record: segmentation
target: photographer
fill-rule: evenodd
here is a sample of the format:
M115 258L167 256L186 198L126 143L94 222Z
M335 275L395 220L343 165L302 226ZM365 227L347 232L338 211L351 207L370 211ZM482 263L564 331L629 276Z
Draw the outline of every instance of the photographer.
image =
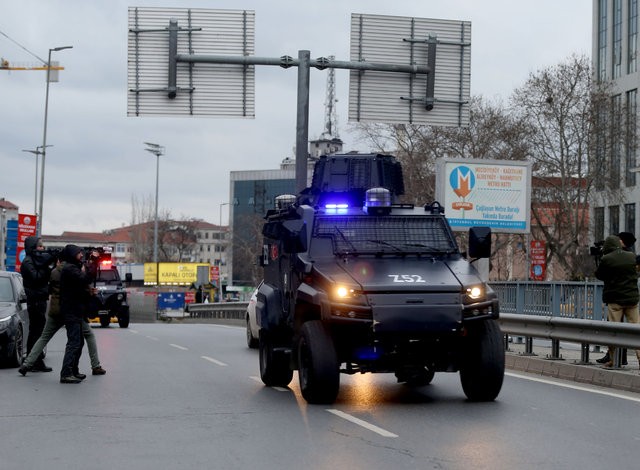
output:
M48 288L51 272L55 266L56 259L53 254L45 251L41 238L32 236L26 238L24 243L26 255L21 265L20 271L23 278L24 286L27 299L27 307L29 318L29 333L27 341L27 353L29 353L42 333L46 319L47 302L49 295ZM43 360L43 354L41 353L32 367L32 371L49 372L53 369L46 366Z

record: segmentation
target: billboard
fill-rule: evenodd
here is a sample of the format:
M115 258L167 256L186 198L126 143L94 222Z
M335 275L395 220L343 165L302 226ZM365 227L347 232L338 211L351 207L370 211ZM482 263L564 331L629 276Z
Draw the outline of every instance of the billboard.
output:
M159 263L144 263L144 285L155 285L157 280L159 285L184 285L188 286L198 281L198 267L205 267L208 273L209 268L209 264L203 263L189 263L167 262Z
M18 214L18 234L16 254L15 270L19 272L20 270L21 264L27 254L24 250L24 242L27 237L36 235L37 218L35 215L25 214Z
M494 232L515 233L530 233L531 166L531 162L504 161L473 159L440 159L437 164L436 197L445 209L445 214L453 230L466 230L473 226L489 226Z

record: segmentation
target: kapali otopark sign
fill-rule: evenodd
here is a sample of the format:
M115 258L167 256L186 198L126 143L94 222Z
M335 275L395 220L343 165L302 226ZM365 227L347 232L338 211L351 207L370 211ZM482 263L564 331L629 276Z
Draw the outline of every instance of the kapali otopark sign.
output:
M446 217L453 230L465 230L474 226L488 226L495 232L518 233L530 233L531 166L530 162L520 162L472 159L440 159L437 164L436 198L444 208Z
M144 263L144 285L155 285L156 281L160 285L190 285L198 281L198 267L205 267L208 273L210 265L203 263L176 263L163 262L159 263Z

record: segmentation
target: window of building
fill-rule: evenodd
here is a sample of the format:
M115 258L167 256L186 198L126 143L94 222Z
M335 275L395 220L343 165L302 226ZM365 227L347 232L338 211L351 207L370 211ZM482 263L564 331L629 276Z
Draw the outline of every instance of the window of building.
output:
M124 254L126 251L126 245L123 243L117 243L115 247L115 252L118 254Z
M619 206L609 206L609 234L616 234L620 232L620 211Z
M611 108L611 153L610 168L611 188L620 188L622 149L622 114L622 96L619 94L612 97Z
M594 210L594 240L597 241L604 240L605 236L604 235L604 207L595 207Z
M622 0L613 0L613 11L612 50L613 54L612 69L612 75L614 79L621 77L622 53Z
M211 245L207 245L207 252L210 252L211 250L210 251Z
M635 211L635 203L631 203L629 204L625 204L624 209L624 230L636 234L635 225L636 220Z
M637 138L637 131L636 127L637 123L637 89L626 92L626 112L625 161L625 167L626 171L625 178L625 182L626 186L636 186L636 171L634 171L637 166L636 160Z
M637 42L638 38L638 0L628 0L628 15L627 48L628 54L627 69L627 73L631 74L637 72L637 56L638 46Z
M205 239L209 239L209 232L205 232Z
M607 9L608 0L599 0L598 15L598 79L603 82L607 77L606 69L607 59Z

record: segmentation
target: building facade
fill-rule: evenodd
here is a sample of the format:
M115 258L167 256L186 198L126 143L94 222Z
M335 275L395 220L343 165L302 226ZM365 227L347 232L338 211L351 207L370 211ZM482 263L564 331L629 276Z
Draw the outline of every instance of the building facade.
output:
M597 156L607 163L605 168L609 175L601 181L610 181L611 188L605 188L602 182L596 190L592 205L593 241L603 240L606 236L623 231L638 233L638 215L640 196L640 188L638 184L637 132L638 90L640 82L638 30L639 26L638 7L639 0L593 0L593 27L592 54L596 81L610 83L612 89L610 110L615 121L610 123L612 131L622 137L619 144L605 145L606 136L598 135L597 151L603 153Z

